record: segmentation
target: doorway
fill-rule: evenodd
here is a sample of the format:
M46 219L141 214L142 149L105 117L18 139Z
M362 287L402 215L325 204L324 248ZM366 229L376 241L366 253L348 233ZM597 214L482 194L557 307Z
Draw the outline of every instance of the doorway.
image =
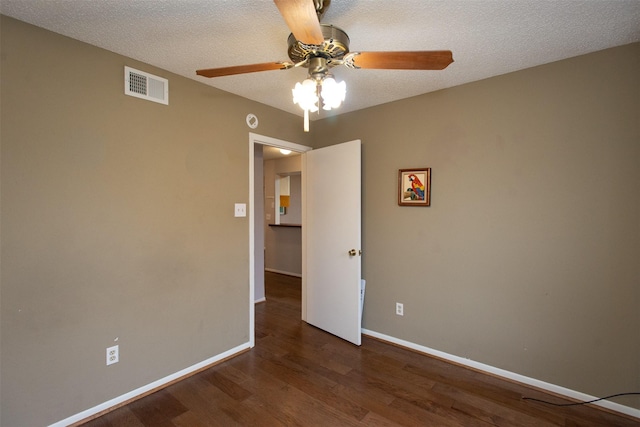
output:
M262 165L257 163L262 161L262 156L256 161L256 145L269 146L286 149L301 154L311 150L311 147L252 133L249 133L249 170L250 176L249 185L250 189L248 214L249 218L249 225L250 257L249 261L250 271L249 277L250 291L249 301L250 305L250 324L249 339L251 348L255 346L255 314L256 292L256 279L261 280L262 292L260 298L264 298L264 197L262 193Z

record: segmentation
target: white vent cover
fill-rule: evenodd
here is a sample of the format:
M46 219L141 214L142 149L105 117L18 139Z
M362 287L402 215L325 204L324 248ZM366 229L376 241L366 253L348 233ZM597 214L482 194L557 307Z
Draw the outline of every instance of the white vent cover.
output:
M168 80L154 75L125 66L125 94L128 95L168 105Z

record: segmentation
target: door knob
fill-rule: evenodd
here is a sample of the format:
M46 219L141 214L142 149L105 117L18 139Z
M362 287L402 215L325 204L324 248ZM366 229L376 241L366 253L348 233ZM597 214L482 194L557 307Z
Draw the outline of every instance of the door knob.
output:
M351 256L356 256L357 252L355 249L350 249L352 250L349 250L348 254Z

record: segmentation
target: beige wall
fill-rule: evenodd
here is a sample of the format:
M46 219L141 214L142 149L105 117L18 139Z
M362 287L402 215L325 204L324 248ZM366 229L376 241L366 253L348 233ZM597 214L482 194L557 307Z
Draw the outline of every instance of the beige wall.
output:
M249 310L248 218L233 218L233 203L248 203L249 130L244 119L250 111L260 118L259 134L306 144L300 118L41 29L2 16L1 236L2 427L46 425L63 419L248 342ZM123 95L125 64L169 79L169 107ZM105 367L105 350L118 339L121 362Z
M640 390L640 53L640 43L551 64L344 115L316 123L315 146L360 139L363 145L364 277L367 281L364 328L595 396ZM433 168L431 208L397 207L397 170L424 166ZM638 398L619 398L617 402L640 409ZM404 303L404 318L394 315L395 301Z

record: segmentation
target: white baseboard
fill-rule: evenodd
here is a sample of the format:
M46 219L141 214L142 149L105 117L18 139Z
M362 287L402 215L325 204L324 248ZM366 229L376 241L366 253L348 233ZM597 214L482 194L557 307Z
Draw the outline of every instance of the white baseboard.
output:
M302 273L298 273L283 271L269 268L265 268L265 271L286 275L297 277L302 277Z
M362 328L362 334L385 341L410 349L446 360L497 376L535 387L544 390L573 399L580 401L589 401L599 398L593 396L515 373L468 359L453 355L400 339ZM605 400L602 400L591 404L634 417L640 418L640 410L630 407Z
M65 427L83 420L133 399L144 394L159 388L171 382L179 379L222 360L250 348L250 343L247 342L229 350L170 375L153 382L86 410L60 421L50 425L49 427Z

